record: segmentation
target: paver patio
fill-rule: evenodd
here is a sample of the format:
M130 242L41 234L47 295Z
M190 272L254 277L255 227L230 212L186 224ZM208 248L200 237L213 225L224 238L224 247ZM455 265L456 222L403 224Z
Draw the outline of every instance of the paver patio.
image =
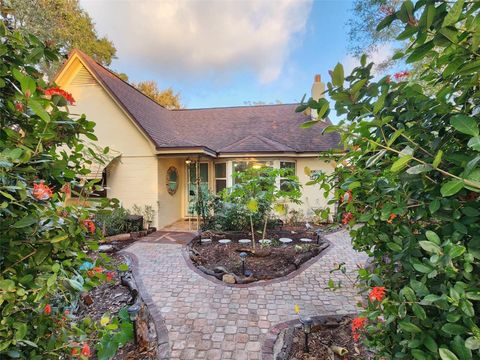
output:
M173 243L140 241L128 248L127 252L135 255L138 260L136 276L143 283L143 287L160 314L168 331L168 342L161 348L162 358L181 359L260 359L262 344L266 334L273 325L296 318L293 305L298 304L303 314L312 315L343 314L355 312L357 303L361 299L342 274L335 274L334 278L343 281L345 287L334 292L326 288L328 280L331 276L330 271L337 263L345 262L348 269L353 270L357 265L365 262L366 255L354 251L351 246L348 232L343 230L326 236L333 243L318 260L304 271L292 278L284 281L241 288L225 286L208 280L190 269L182 254L182 245Z

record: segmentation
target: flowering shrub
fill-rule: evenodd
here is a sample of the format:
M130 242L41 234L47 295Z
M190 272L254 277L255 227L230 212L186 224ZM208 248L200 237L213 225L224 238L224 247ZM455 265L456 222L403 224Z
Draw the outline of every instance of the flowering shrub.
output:
M405 52L394 55L408 64L420 62L425 66L413 75L403 71L391 82L387 76L376 81L365 56L361 60L361 64L346 77L339 63L332 72L327 92L335 102L335 110L347 119L325 131L339 131L347 151L338 162L337 170L330 176L318 176L317 182L338 201L349 192L350 202L344 201L339 204L339 215L348 225L362 224L351 228L353 245L357 250L364 251L371 257L371 267L359 270L359 277L364 286L373 288L361 314L355 325L354 336L376 352L379 359L420 359L467 360L480 358L480 285L478 277L480 270L480 107L480 1L456 1L420 0L415 2L405 0L398 11L385 11L386 15L379 29L399 21L405 28L399 39L411 39L411 43ZM330 111L323 103L310 100L308 104L321 118ZM297 109L302 111L308 106L304 104Z
M103 271L90 279L79 265L89 260L85 251L96 248L100 232L95 228L94 217L97 209L109 205L109 201L97 202L99 208L79 207L66 205L66 197L70 183L88 173L82 151L91 151L94 157L102 162L102 154L96 154L83 143L84 137L95 141L94 124L82 116L72 116L67 106L75 102L72 95L58 88L48 88L36 66L41 61L47 62L57 60L57 54L32 36L23 36L8 29L5 23L0 21L0 248L0 358L57 359L76 354L85 358L92 354L94 346L99 352L105 345L96 342L106 330L88 319L79 322L70 311L78 301L80 292L86 291L113 276ZM108 329L110 338L121 337L114 343L108 343L109 352L131 337L131 323L122 326L124 331L115 330L121 326L115 323ZM86 188L94 188L93 181Z

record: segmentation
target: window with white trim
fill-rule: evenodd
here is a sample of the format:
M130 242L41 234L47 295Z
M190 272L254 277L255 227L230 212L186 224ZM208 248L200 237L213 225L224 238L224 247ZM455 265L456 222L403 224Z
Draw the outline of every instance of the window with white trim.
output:
M296 163L293 161L280 161L280 169L288 169L288 175L293 176L291 175L296 175ZM282 178L281 176L280 181L280 189L284 191L288 191L288 179L284 177Z
M227 187L227 163L215 163L215 190L217 194Z

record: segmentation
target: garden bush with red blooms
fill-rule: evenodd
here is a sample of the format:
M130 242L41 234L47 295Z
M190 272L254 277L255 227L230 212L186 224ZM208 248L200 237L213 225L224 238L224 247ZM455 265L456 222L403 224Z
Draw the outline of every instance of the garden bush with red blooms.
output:
M345 77L342 65L338 64L331 73L332 78L327 91L338 114L347 119L329 127L325 131L338 131L347 151L340 158L334 174L319 176L316 181L327 194L333 194L332 203L339 201L339 218L349 225L354 248L367 253L371 258L371 266L358 270L359 282L369 296L353 325L354 337L376 352L378 359L422 359L465 360L480 359L480 125L480 1L419 0L402 2L398 9L382 8L386 18L378 25L381 29L395 22L404 25L404 30L397 39L411 41L404 53L397 53L395 57L418 69L411 73L406 70L396 74L393 82L388 75L377 80L372 73L373 64L363 55L360 65ZM327 100L310 100L296 109L302 111L309 107L322 118L330 111ZM306 123L304 127L313 126L319 120ZM348 192L350 201L340 201Z
M114 277L104 270L109 264L100 264L87 257L87 250L96 249L100 233L95 227L94 219L97 212L113 204L108 200L96 201L97 207L89 207L88 202L82 207L68 206L66 198L70 185L89 172L84 155L86 151L101 163L105 156L90 149L83 139L95 140L94 125L83 116L73 116L69 111L69 104L75 103L72 95L54 86L48 86L35 66L40 62L47 63L58 59L57 53L43 44L33 36L23 36L8 29L8 21L0 21L0 247L0 358L43 359L57 359L77 355L85 359L95 352L99 359L105 359L114 355L117 348L132 338L132 325L125 310L116 318L98 324L87 318L81 321L76 318L74 313L80 292L89 290L99 284ZM90 279L80 265L88 260L98 268ZM84 186L84 196L96 186L92 180Z

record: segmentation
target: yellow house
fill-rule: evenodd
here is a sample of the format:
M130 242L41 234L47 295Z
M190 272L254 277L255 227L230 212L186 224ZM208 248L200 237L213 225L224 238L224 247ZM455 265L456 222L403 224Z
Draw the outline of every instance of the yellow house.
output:
M318 209L326 207L326 201L320 189L305 185L310 179L303 169L330 172L335 164L327 159L326 153L339 148L339 137L337 133L322 134L322 130L331 123L328 119L305 131L298 126L311 119L309 114L295 113L296 104L289 104L198 109L169 110L159 105L80 51L74 50L56 77L56 84L73 94L76 104L72 112L86 115L89 120L96 123L95 130L99 146L111 148L116 157L103 171L103 179L108 197L117 197L125 208L131 209L133 205L151 205L156 213L153 225L161 228L177 221L192 216L192 204L195 200L199 188L216 193L233 185L232 173L246 168L264 165L293 168L303 186L302 205L295 207L308 218ZM318 98L325 88L317 75L312 88L312 96Z

